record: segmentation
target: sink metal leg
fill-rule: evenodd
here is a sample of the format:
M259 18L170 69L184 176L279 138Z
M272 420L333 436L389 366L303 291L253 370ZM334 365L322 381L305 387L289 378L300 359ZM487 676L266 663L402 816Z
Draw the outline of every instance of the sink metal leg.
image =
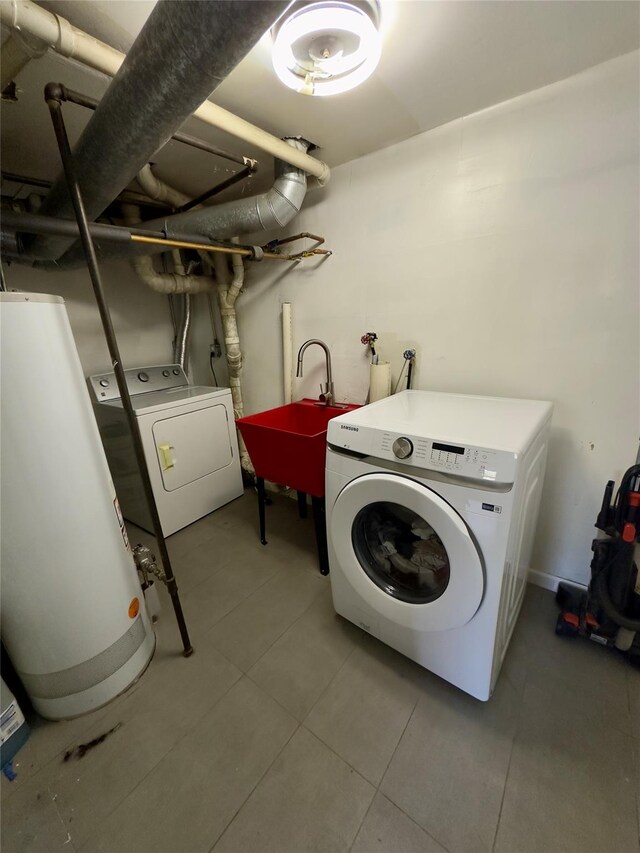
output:
M267 501L266 496L265 483L264 478L257 477L256 481L258 497L259 519L260 531L260 538L261 544L265 545L267 544L266 535L266 514L265 510Z
M299 516L302 520L307 518L307 496L305 492L297 490L298 509Z
M324 498L312 496L312 503L318 554L320 573L323 575L329 575L329 564L326 525L325 502Z

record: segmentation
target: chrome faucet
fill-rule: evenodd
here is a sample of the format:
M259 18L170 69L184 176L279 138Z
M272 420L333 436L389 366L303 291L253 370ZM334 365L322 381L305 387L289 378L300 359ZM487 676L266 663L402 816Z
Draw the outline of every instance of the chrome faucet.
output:
M303 377L303 357L306 350L310 345L315 344L321 347L325 351L327 379L325 387L321 386L321 393L319 397L320 401L328 406L334 404L335 395L332 374L331 358L328 346L319 339L310 339L303 344L300 348L297 359L297 368L296 377Z

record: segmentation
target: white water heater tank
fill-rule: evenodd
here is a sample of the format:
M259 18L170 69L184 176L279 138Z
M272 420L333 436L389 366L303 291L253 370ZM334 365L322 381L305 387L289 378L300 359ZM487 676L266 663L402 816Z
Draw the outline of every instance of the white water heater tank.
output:
M36 710L47 719L70 718L102 706L127 688L145 669L154 651L155 640L88 394L63 299L57 296L22 293L0 293L0 370L2 397L0 416L1 467L1 613L3 642Z

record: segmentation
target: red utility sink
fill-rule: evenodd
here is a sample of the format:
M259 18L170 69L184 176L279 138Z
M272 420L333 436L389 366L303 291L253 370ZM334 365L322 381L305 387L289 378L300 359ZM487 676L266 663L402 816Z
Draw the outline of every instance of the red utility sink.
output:
M258 477L269 480L316 497L323 497L325 493L325 466L327 425L329 420L361 406L353 404L343 404L327 406L315 400L306 399L238 419L237 424L245 443Z

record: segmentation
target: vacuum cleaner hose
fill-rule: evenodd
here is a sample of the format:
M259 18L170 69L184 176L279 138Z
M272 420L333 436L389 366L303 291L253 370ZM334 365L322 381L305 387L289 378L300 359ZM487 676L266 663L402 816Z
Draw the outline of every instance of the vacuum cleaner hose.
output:
M617 609L610 597L608 585L608 578L611 570L616 560L610 560L608 564L603 567L594 578L594 584L596 593L600 604L606 615L620 626L626 628L631 631L640 632L640 619L633 619L626 616Z

